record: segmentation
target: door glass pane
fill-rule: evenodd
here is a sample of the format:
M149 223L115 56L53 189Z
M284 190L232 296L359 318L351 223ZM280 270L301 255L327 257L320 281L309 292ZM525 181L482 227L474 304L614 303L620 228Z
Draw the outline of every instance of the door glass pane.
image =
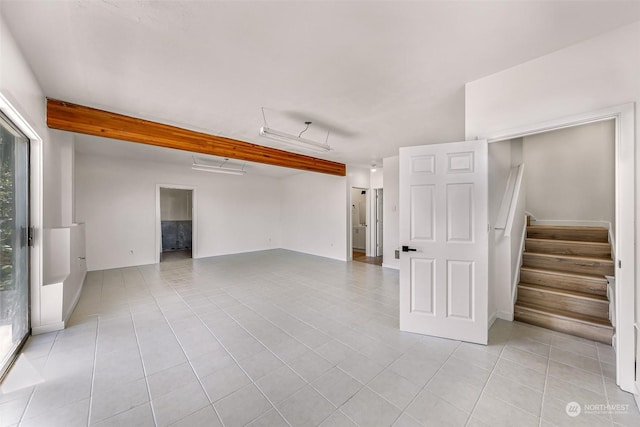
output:
M29 330L28 229L28 188L28 139L11 124L6 117L0 115L0 375L4 374L6 369Z

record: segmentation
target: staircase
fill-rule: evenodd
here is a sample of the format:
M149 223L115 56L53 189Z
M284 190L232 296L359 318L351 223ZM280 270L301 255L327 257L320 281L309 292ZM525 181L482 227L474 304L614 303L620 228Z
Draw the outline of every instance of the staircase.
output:
M611 344L613 329L608 317L609 311L609 302L607 296L607 282L604 275L614 275L614 264L611 258L611 247L608 241L608 232L606 228L597 227L529 225L518 287L518 297L514 310L514 318L519 321L608 344Z

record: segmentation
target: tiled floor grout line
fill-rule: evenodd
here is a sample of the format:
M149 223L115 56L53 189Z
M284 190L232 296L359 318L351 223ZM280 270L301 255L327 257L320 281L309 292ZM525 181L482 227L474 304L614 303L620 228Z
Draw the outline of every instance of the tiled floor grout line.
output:
M606 382L606 380L604 376L604 372L602 368L602 362L600 356L600 351L596 343L596 352L598 363L600 370L602 382L606 404L610 404L611 402L609 400ZM609 419L612 424L612 426L614 422L613 417L611 412L609 411L608 413Z
M545 378L543 390L542 395L542 400L540 408L539 419L539 427L542 427L544 410L545 400L547 393L547 388L549 378L549 374L551 361L551 346L553 342L553 338L552 337L549 347L549 353L547 359L547 365L545 371Z
M470 412L466 422L464 426L468 426L472 419L475 413L477 406L485 392L485 390L491 379L501 358L503 352L506 345L505 343L499 353L496 361L491 370L487 379L484 383L480 392Z
M455 351L459 348L462 343L458 341L458 344L444 361L443 361L438 369L420 389L417 394L413 397L407 405L406 404L405 410L402 410L401 414L395 419L391 425L395 425L404 412L408 408L415 402L418 397L427 387L431 382L436 375L440 372L448 361L452 358ZM406 414L409 415L411 414Z
M93 407L94 386L95 382L95 376L97 361L98 344L100 327L100 316L98 316L96 320L96 331L94 343L95 348L94 349L94 354L92 370L91 386L90 390L89 407L87 421L87 426L91 425L91 418Z
M212 335L232 359L237 366L241 369L254 386L272 406L273 410L275 410L290 427L292 427L290 423L286 419L276 406L260 388L235 357L218 337L201 318L199 314L195 312L179 293L176 290L176 293L193 314L198 318L203 325ZM185 352L185 355L200 384L208 398L221 423L224 425L222 418L215 407L202 383L200 378L195 371L188 357ZM220 398L219 401L247 386L243 386L233 392ZM267 411L263 413L259 414L257 418L249 421L250 423L265 415ZM176 335L176 339L184 352L184 348ZM225 310L210 301L213 304L220 309L224 311ZM166 321L169 322L163 312ZM169 327L173 330L170 324ZM238 323L234 318L233 320Z
M159 309L163 316L166 322L182 351L184 355L202 390L209 401L211 406L214 411L220 422L224 425L224 423L213 403L210 398L202 382L200 376L196 372L191 360L188 356L173 327L168 319L165 314L159 306ZM198 408L193 412L180 419L174 422L178 422L183 419L184 419L203 408ZM176 292L177 296L179 294Z
M300 376L293 367L292 367L270 349L259 339L248 330L231 314L226 311L224 307L217 306L223 311L251 336L283 363L286 367L290 369L303 379L306 383L334 406L338 410L343 405L337 406L330 402L325 395L312 384L315 380L310 382ZM308 348L311 352L324 360L326 360L311 347L300 341L293 335L287 331L281 328L263 315L242 301L241 301L233 297L240 305L242 305L271 324L278 329L303 345ZM366 383L360 383L364 385L356 394L364 388L367 388L395 407L398 407L373 390L372 390L367 386L392 364L406 353L402 353L400 356L385 366L379 363L380 366L384 366L382 370ZM301 319L292 314L287 312L280 307L274 304L270 304L279 311L301 322L310 327L314 330L322 333L326 335L323 331ZM332 339L346 346L353 351L365 357L368 357L346 343L334 338ZM331 365L333 369L334 367L342 372L349 377L353 378L350 374L338 366L339 362ZM357 425L357 423L341 411L343 414ZM297 393L300 390L298 390L288 397L290 397ZM374 339L373 337L366 336L369 338ZM329 371L327 370L323 375ZM216 303L210 300L214 304ZM318 312L320 314L324 316L323 314ZM256 384L258 388L260 387Z
M19 420L16 425L19 426L21 425L27 412L30 405L33 399L39 385L35 385L30 393L28 401L23 410ZM44 366L46 366L46 362L47 363L54 345L58 337L58 332L55 332L55 336L51 345L51 347L47 352L46 358ZM21 350L21 352L23 351L25 350Z
M368 387L370 383L387 369L391 365L407 353L403 353L385 366L375 361L373 361L381 366L384 366L382 370L366 383L362 383L354 378L358 383L364 384L362 388L341 405L336 407L337 411L354 396L364 388L367 388L395 407L397 406L378 393ZM326 361L326 359L320 355L312 348L306 344L301 342L294 336L287 331L281 328L263 315L241 301L238 300L240 304L246 307L257 315L261 317L286 334L308 348L311 352ZM289 368L299 376L296 371L296 370L274 353L261 341L256 337L241 324L230 314L225 311L224 308L220 307L228 315L241 327ZM310 327L313 329L326 335L323 331L290 313L287 312L278 306L271 304L281 312L292 317ZM347 347L351 350L365 357L368 357L348 344L336 338L331 338L334 340ZM315 380L310 382L301 377L306 383L334 406L321 391L316 388L313 384ZM340 362L332 365L332 369L334 367L342 372L349 377L353 378L350 374L338 366ZM357 423L341 411L344 415L357 425ZM374 340L375 338L364 335ZM326 370L321 376L328 372ZM402 412L402 408L398 408ZM317 312L322 315L324 314Z
M151 410L154 426L158 426L156 415L154 410L154 406L150 390L145 362L142 352L134 314L129 310L132 323L133 327L133 331L136 339L136 343L142 367L149 400L149 405Z

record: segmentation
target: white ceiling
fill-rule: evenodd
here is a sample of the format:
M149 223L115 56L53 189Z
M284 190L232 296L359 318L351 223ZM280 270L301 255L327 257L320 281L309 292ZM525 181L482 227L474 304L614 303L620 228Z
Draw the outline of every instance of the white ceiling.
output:
M270 127L298 135L307 119L314 123L304 137L324 141L327 129L333 152L314 156L355 165L366 165L397 153L397 147L460 140L464 138L464 83L508 68L640 19L640 2L518 1L483 2L441 1L418 2L346 1L328 2L214 1L22 1L0 0L0 10L35 73L46 96L268 146L277 146L257 134L263 123L262 106ZM146 158L151 147L134 148L122 143L101 141L103 146L94 149L103 154ZM89 152L99 139L83 136L79 149Z

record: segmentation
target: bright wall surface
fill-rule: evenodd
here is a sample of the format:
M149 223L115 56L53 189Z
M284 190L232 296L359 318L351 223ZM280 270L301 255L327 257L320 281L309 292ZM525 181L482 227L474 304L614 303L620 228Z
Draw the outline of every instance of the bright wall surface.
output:
M73 224L72 211L73 136L67 133L49 130L46 124L45 97L36 79L9 31L0 14L0 91L22 115L43 141L43 193L44 197L43 210L43 224L45 228L49 228Z
M31 185L32 190L40 190L42 195L41 199L35 191L32 196L37 199L42 211L32 212L31 222L36 228L36 240L31 256L31 325L33 331L45 331L58 329L59 324L47 324L47 316L42 314L57 310L56 303L61 301L64 288L57 289L51 299L45 298L43 294L43 265L50 262L43 250L44 228L50 228L69 225L73 222L72 213L73 137L59 132L51 131L47 128L45 120L45 97L37 81L8 28L2 15L2 2L0 2L0 93L29 125L42 141L41 145L32 144L32 160L39 156L43 170L39 170L39 164L32 164L32 177L39 176Z
M86 249L88 270L94 270L154 263L156 246L156 184L195 186L194 201L197 213L193 223L198 235L193 251L195 256L202 257L261 250L280 247L281 218L280 213L280 182L275 178L248 175L242 176L221 175L196 171L181 166L129 160L76 153L76 210L79 221L86 223L87 244Z
M399 248L400 244L399 239L399 216L398 212L399 196L399 156L394 156L383 159L384 179L383 218L383 266L391 268L399 269L400 264L398 259L395 259L395 250Z
M187 221L192 219L192 191L190 190L167 188L161 188L160 193L161 221Z
M280 179L280 184L282 191L282 248L286 249L341 260L347 260L348 244L348 220L350 213L348 209L349 199L347 178L308 172L305 172Z
M525 137L523 146L525 163L526 189L526 208L537 220L602 221L614 224L615 188L615 132L613 120L607 120Z

